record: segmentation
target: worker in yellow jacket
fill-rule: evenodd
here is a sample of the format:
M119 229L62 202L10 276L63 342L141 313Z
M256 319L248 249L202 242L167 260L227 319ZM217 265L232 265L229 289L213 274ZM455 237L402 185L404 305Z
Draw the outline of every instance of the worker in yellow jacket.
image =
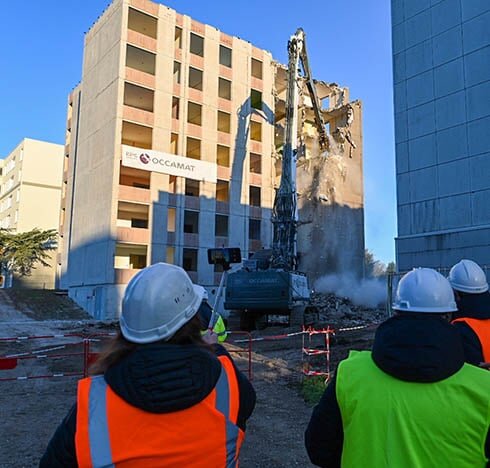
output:
M202 327L202 334L205 341L222 343L226 340L227 336L226 326L221 315L214 311L207 301L208 301L208 292L203 288L203 300L198 312L201 319Z

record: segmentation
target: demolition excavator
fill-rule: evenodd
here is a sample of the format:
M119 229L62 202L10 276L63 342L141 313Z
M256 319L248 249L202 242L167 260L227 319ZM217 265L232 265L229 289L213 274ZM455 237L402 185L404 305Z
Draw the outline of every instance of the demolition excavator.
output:
M305 34L300 27L288 42L288 58L284 137L282 155L282 170L280 184L275 197L272 215L273 233L273 242L272 249L264 249L257 252L249 259L243 261L241 268L228 274L226 282L226 290L224 304L224 309L240 311L240 321L242 329L254 329L257 318L278 315L290 317L295 308L304 308L310 300L310 288L307 274L298 270L297 236L298 220L296 177L298 155L303 152L299 144L298 127L299 103L305 84L310 96L321 150L328 150L328 140L320 104L311 72L306 49ZM301 76L300 64L303 71Z

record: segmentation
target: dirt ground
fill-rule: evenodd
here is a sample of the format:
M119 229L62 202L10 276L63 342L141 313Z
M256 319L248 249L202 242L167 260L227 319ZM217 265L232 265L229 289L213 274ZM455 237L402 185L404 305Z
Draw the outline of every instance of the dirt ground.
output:
M302 327L275 326L251 333L254 339L252 347L252 381L257 393L257 405L249 421L240 459L240 466L246 468L312 467L304 448L303 435L312 410L304 401L300 393L303 366L309 361L312 370L325 371L327 367L326 355L309 359L302 351L303 346L325 350L324 335L308 337L299 333ZM25 468L36 466L52 434L75 400L78 377L61 376L53 378L32 378L21 380L0 381L0 467ZM36 314L24 307L22 311L0 297L0 356L21 355L26 352L34 353L35 358L19 360L19 365L14 370L0 370L0 377L40 376L81 371L79 357L50 358L54 355L72 352L79 337L53 336L79 333L83 335L114 332L115 324L96 324L82 312L76 313L70 312L67 320L39 320ZM349 349L369 349L375 328L366 326L358 330L344 330L331 337L330 369L334 370L338 362L346 356ZM244 348L243 335L232 335L228 347L231 352ZM247 368L246 352L233 354L242 370ZM5 340L6 337L48 336L40 339ZM270 339L289 334L293 336ZM234 330L232 320L229 329Z

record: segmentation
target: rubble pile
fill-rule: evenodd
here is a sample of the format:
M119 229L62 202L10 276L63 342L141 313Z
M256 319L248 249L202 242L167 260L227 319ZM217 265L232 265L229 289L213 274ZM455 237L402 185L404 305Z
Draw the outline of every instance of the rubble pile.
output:
M305 325L312 326L314 325L323 327L328 325L338 327L352 327L372 324L382 322L389 316L386 307L370 308L353 304L349 299L331 294L313 293L311 300L311 305L306 308L304 314Z

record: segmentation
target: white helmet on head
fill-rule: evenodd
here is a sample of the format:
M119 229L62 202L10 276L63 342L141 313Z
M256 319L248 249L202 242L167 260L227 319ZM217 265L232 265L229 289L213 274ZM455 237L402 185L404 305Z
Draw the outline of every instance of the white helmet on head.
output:
M463 259L452 267L449 274L448 279L454 289L461 292L477 294L486 292L489 288L485 274L481 267L478 264L471 260Z
M453 312L457 310L453 292L450 283L446 278L436 271L429 268L416 268L404 275L399 282L396 293L393 309L403 312L415 312L442 313Z
M158 263L145 268L136 274L127 285L122 304L122 311L120 319L120 326L123 336L129 341L137 343L149 343L170 338L197 313L203 298L203 288L193 284L187 273L181 267L165 263Z

